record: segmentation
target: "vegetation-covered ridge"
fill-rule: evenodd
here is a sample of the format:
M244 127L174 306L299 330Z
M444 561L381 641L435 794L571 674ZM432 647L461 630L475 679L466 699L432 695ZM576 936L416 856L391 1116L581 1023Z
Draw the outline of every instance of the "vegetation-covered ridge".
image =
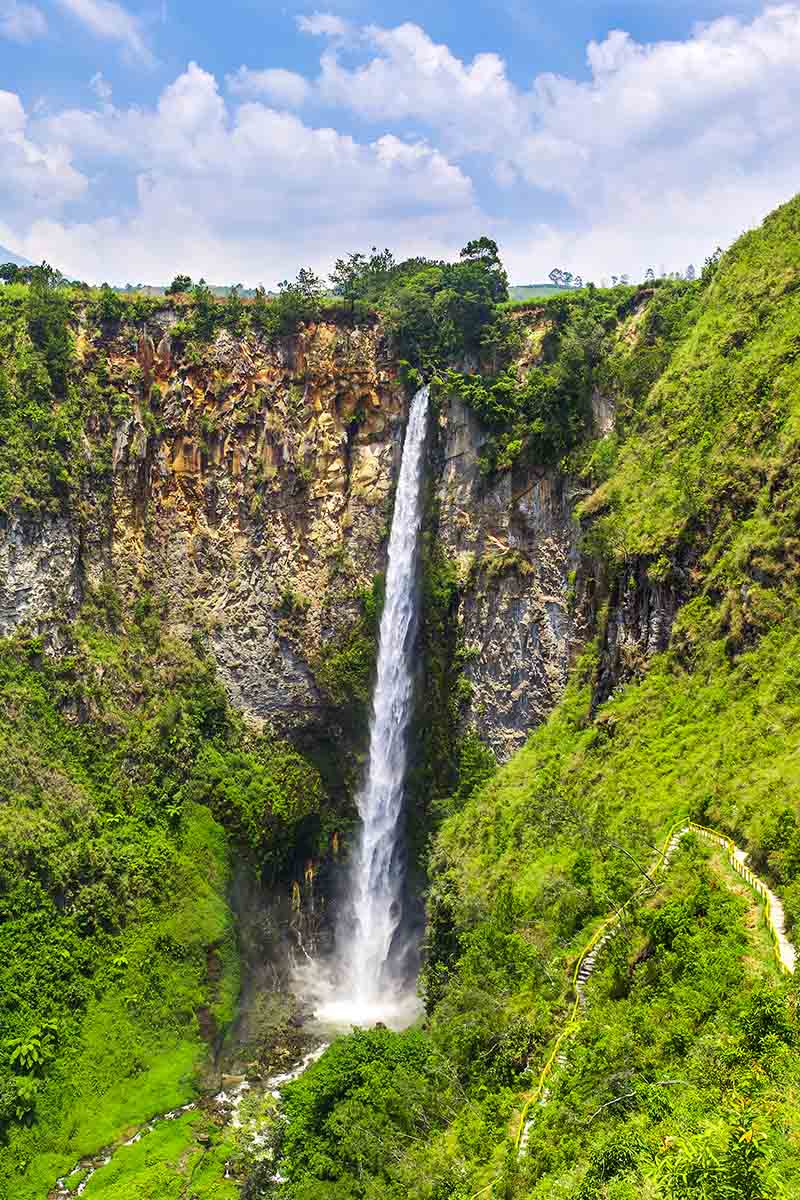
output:
M484 237L468 244L455 264L415 259L397 263L390 253L354 254L338 261L333 277L334 295L326 294L321 281L306 268L271 297L261 289L247 301L235 290L221 302L204 283L161 297L122 295L105 285L98 290L75 287L46 265L24 271L25 281L0 286L0 513L60 511L75 503L83 483L107 487L114 456L113 432L130 416L137 416L145 435L157 432L164 421L163 381L152 376L164 362L140 361L132 368L123 361L122 343L166 335L165 358L182 366L184 377L199 368L209 368L219 402L228 397L212 348L221 334L239 340L244 360L319 322L368 327L380 320L382 331L392 339L395 370L399 358L411 372L479 353L488 331L501 320L499 304L507 295L507 282L494 243ZM219 412L204 415L206 450L218 429ZM303 489L303 466L298 469L298 489Z
M410 385L423 373L470 404L490 432L483 463L488 483L521 465L561 468L581 487L581 561L573 598L593 627L560 705L514 760L497 770L469 733L457 749L459 631L452 629L460 580L430 544L424 584L433 707L415 783L433 794L423 1026L401 1035L378 1028L341 1039L286 1092L284 1121L266 1099L254 1116L261 1131L248 1196L303 1200L464 1200L482 1194L513 1200L789 1200L800 1191L798 983L779 974L749 890L738 887L717 851L687 837L656 891L640 891L653 852L679 819L730 833L783 900L790 925L800 924L800 810L797 799L800 718L797 431L800 426L800 200L792 201L693 281L579 292L511 307L495 246L480 238L453 264L354 256L340 263L342 320L357 322L375 308L405 359ZM146 595L129 611L108 587L91 596L58 660L24 637L3 648L1 714L7 746L0 883L4 1035L0 1072L5 1130L0 1163L9 1196L38 1197L77 1156L191 1093L204 1046L232 1018L236 959L225 891L233 846L279 876L287 855L327 834L329 809L315 769L271 735L256 737L232 714L200 647L172 643ZM141 376L129 390L94 355L98 339L137 336L149 314L109 290L76 299L42 275L3 290L0 391L0 505L50 513L74 501L86 479L111 479L112 424L138 402L141 427L158 426L160 397ZM179 301L173 346L207 370L222 327L254 344L283 336L322 312L314 281L302 276L280 302L218 303L201 289ZM585 991L590 1013L570 1044L569 1072L554 1072L520 1158L513 1146L520 1110L574 1004L574 966L607 913L626 913ZM328 693L364 702L380 584L361 595L362 621L347 640L320 656ZM663 652L650 659L627 644L610 671L611 644L625 604L646 608L657 595L677 614ZM179 1166L151 1174L153 1196L185 1193L186 1130L153 1149ZM132 1196L122 1159L102 1184L110 1200ZM199 1200L225 1195L219 1177L190 1181ZM285 621L299 620L303 597L286 594ZM86 1097L109 1097L99 1122Z
M763 906L761 916L769 934L776 963L783 974L794 974L797 956L796 949L786 936L786 919L781 903L775 895L747 864L745 853L726 835L691 822L679 821L669 834L655 861L642 873L646 881L632 897L598 926L576 960L571 982L576 997L562 1030L556 1039L534 1089L528 1096L520 1114L515 1143L518 1155L525 1152L531 1123L535 1120L535 1105L548 1102L547 1084L552 1073L565 1062L564 1043L577 1029L586 1007L586 990L594 972L597 961L609 942L622 928L630 905L655 893L660 875L669 867L671 859L684 837L691 835L724 849L730 866L753 888Z
M152 433L163 423L164 394L146 362L127 374L119 354L121 341L168 332L170 358L190 372L214 360L209 348L222 332L241 341L244 349L279 341L321 320L348 325L378 323L392 344L392 357L415 387L423 376L462 396L491 431L483 466L489 474L519 461L555 463L584 442L591 427L591 401L597 391L614 395L620 423L658 376L713 274L716 260L710 260L700 281L658 281L646 287L589 288L535 302L509 303L507 280L495 242L482 237L467 244L455 263L417 259L396 262L389 251L351 254L337 262L329 295L314 273L304 268L273 297L260 290L246 300L234 289L223 302L203 283L156 297L72 286L46 265L26 270L24 279L0 288L0 512L58 510L74 502L83 481L107 485L113 457L112 431L135 412ZM215 415L208 415L204 436L213 439Z

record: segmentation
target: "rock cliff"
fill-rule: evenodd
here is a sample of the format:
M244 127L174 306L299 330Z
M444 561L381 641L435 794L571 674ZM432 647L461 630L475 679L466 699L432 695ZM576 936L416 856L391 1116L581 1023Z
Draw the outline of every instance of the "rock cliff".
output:
M108 456L106 474L90 476L60 513L31 520L12 512L0 526L0 635L24 626L45 634L58 649L57 620L75 614L86 586L108 581L131 597L147 589L164 604L176 633L201 639L212 653L228 692L244 714L285 731L327 724L334 704L324 666L360 621L362 597L382 568L407 404L396 360L379 325L348 326L334 322L306 326L292 338L235 337L224 330L203 348L170 336L177 317L167 309L150 318L145 327L82 327L76 347L85 370L101 370L117 391L111 417L87 420L85 451ZM477 462L486 435L476 417L456 396L440 398L431 447L434 535L459 577L457 619L466 690L461 716L505 760L554 707L575 651L592 628L592 604L575 605L576 594L586 597L591 566L582 565L573 481L551 468L514 468L487 482ZM642 609L642 588L622 589L610 623L609 677L664 643L674 606ZM604 432L613 420L613 408L597 396L595 421Z

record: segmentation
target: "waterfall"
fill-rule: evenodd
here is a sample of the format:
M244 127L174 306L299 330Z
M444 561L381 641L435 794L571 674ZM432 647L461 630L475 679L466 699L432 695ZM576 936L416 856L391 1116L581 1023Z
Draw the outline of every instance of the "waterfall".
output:
M361 826L359 844L352 863L348 900L338 924L336 976L331 993L317 1009L321 1019L366 1024L379 1020L394 1026L409 1022L416 1010L416 999L408 990L396 944L402 918L403 866L398 844L400 832L407 761L407 745L413 698L413 660L418 617L417 574L419 538L422 515L422 467L427 428L429 392L427 385L417 392L411 404L397 489L389 543L384 606L381 618L377 664L370 730L368 770L357 798Z

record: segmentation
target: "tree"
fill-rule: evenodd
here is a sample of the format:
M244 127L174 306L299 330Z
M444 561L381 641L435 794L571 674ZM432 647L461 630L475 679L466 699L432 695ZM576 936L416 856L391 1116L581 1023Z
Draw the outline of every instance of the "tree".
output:
M716 274L722 255L722 249L718 246L712 255L706 257L701 277L701 281L705 285L711 282Z
M206 341L211 338L218 322L218 311L214 296L210 288L202 278L192 289L192 316L195 335L202 341Z
M263 285L258 285L255 290L253 301L250 312L251 321L254 328L263 332L268 332L270 325L270 301L268 300L266 291Z
M20 267L16 263L8 262L0 265L0 280L8 284L18 282L21 271Z
M655 273L653 267L649 266L645 273L645 283L652 284L655 280Z
M279 289L294 287L305 302L309 304L318 304L324 293L323 283L320 277L310 268L300 268L295 283L291 285L285 283L279 284Z
M387 248L380 252L373 246L369 256L360 252L352 252L345 257L337 259L334 269L329 276L334 294L342 297L350 302L352 313L356 300L377 301L385 289L397 267L392 252Z
M561 288L573 288L578 289L584 286L582 275L574 275L569 271L557 268L555 268L549 273L548 277L555 286Z
M268 307L269 319L268 328L270 332L284 335L293 334L301 323L317 320L320 314L322 297L324 293L322 281L311 268L302 268L294 281L282 280L278 286L278 295Z
M493 302L498 303L508 298L508 279L500 258L497 243L488 237L482 236L467 243L460 252L460 258L466 263L472 263L480 267L489 283Z
M241 299L240 293L242 285L238 284L230 288L228 296L223 307L223 324L233 335L239 335L244 331L246 316L246 311Z
M63 289L63 276L44 262L39 266L30 269L30 291L27 298L26 317L29 334L45 368L54 394L61 397L65 394L72 352L72 342L69 330L69 299Z
M387 328L397 335L401 355L418 367L428 369L469 354L478 354L487 326L496 318L496 304L507 297L506 273L492 251L479 247L476 253L471 252L479 243L470 243L470 255L454 263L412 263L412 270L405 274L406 263L399 265L396 279L387 291L382 308Z
M483 236L470 240L460 252L460 258L480 259L492 265L500 264L499 249L496 242L488 237Z
M99 321L104 322L119 320L124 316L126 309L126 302L105 282L100 289L100 294L94 306L95 315Z
M687 268L685 278L689 281L694 281L696 277L696 271L694 266L691 262Z
M165 295L175 295L187 293L192 289L193 282L190 276L182 274L178 274L174 278L171 284L165 290Z

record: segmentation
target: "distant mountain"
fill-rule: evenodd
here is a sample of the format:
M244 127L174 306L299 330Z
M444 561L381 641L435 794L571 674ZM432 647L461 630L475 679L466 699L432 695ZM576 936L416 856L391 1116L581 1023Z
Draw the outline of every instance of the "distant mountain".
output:
M33 265L30 261L14 253L0 244L0 264L11 262L20 267L24 267Z
M509 297L513 300L524 300L552 295L563 290L549 283L535 283L537 284L519 285L509 287Z

